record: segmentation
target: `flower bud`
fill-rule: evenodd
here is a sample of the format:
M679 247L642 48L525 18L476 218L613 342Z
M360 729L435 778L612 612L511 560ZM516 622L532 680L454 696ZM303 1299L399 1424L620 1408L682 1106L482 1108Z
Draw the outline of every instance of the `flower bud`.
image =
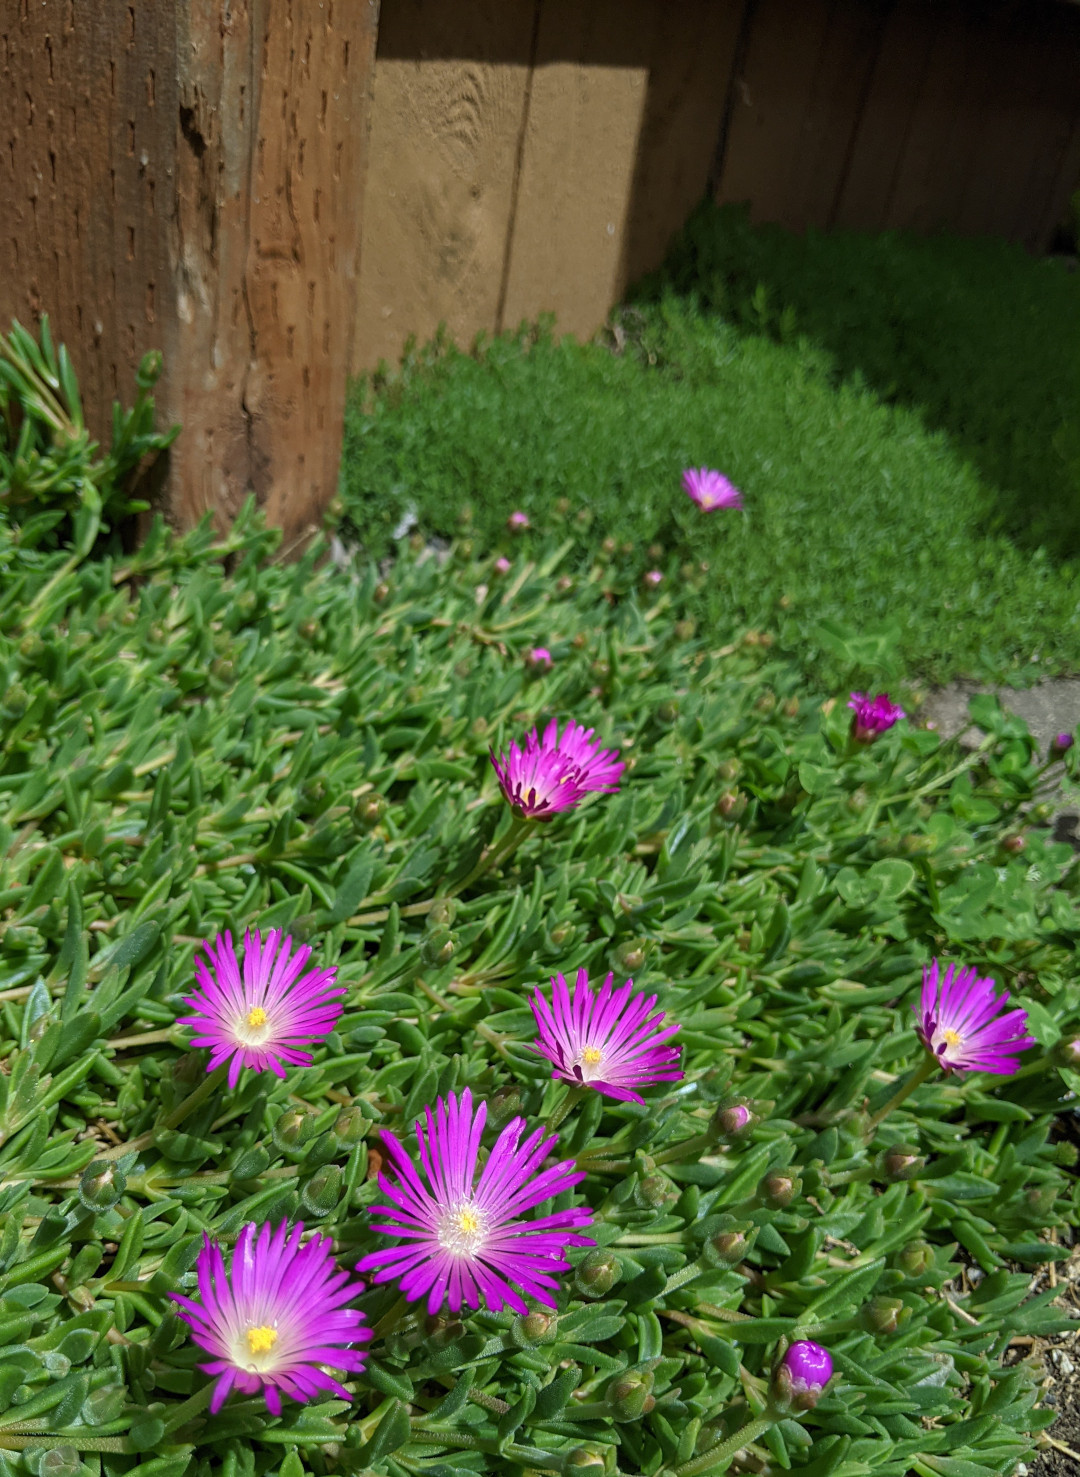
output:
M434 968L442 967L451 962L456 951L456 940L454 934L447 928L436 928L427 933L421 946L421 957L425 965Z
M557 925L550 930L550 938L553 945L558 948L564 946L574 935L575 929L573 923L564 922Z
M298 633L304 642L311 642L316 638L320 631L319 623L313 619L308 619L300 623L298 629Z
M635 545L629 541L624 541L619 547L619 552L622 557L629 557L635 552Z
M606 1393L612 1419L618 1422L636 1421L653 1409L655 1402L652 1392L654 1378L650 1371L629 1370L625 1373L617 1376L609 1384Z
M586 1473L595 1475L604 1472L606 1465L605 1456L600 1448L580 1446L572 1449L566 1456L562 1469L563 1473Z
M935 1260L933 1248L924 1240L913 1240L905 1245L897 1255L897 1267L908 1278L922 1277L934 1266Z
M571 509L571 503L569 498L562 496L554 502L554 511L558 518L563 519L568 515Z
M792 1203L801 1191L802 1185L801 1179L797 1174L784 1171L770 1171L760 1182L758 1188L758 1197L762 1204L769 1209L776 1210L784 1209Z
M85 1208L92 1211L109 1210L117 1204L126 1190L126 1177L116 1166L106 1161L95 1161L88 1166L81 1176L79 1187L79 1197Z
M691 640L696 633L696 621L692 618L686 618L675 623L674 629L674 633L678 641L685 642Z
M1014 833L1003 838L1000 843L1002 850L1011 855L1020 855L1027 847L1026 837L1022 834Z
M304 1209L313 1215L320 1216L327 1214L334 1209L340 1198L342 1187L342 1170L335 1164L329 1164L316 1171L302 1188L300 1198Z
M745 1133L752 1127L756 1119L749 1106L743 1100L717 1109L713 1117L713 1129L718 1138L729 1139Z
M658 1173L644 1176L637 1181L634 1187L634 1201L639 1209L659 1209L674 1203L679 1193L665 1176Z
M1057 1190L1053 1181L1049 1181L1039 1184L1033 1184L1026 1187L1024 1193L1025 1204L1028 1212L1040 1218L1049 1217L1053 1210L1056 1198Z
M382 820L385 813L386 803L382 796L374 792L370 792L357 798L353 812L355 823L364 830L371 830L378 826Z
M701 1258L710 1269L734 1266L742 1262L748 1254L756 1234L750 1223L739 1223L728 1219L716 1233L706 1242Z
M272 1138L275 1146L281 1153L296 1154L302 1151L315 1135L317 1115L294 1109L287 1109L275 1122L272 1129Z
M870 802L870 797L866 789L862 785L853 791L846 801L846 806L849 811L855 814L861 814L867 807Z
M0 712L9 719L16 719L22 716L28 707L30 700L26 689L18 682L9 684L0 703Z
M664 554L664 546L658 542L653 542L648 546L647 553L648 558L655 563L662 559Z
M354 1105L342 1109L335 1121L331 1131L342 1150L348 1151L364 1140L369 1128L369 1124L362 1111L358 1106Z
M474 511L471 504L465 503L459 510L457 516L458 525L464 528L468 528L472 525L474 518Z
M601 544L601 552L605 557L610 558L616 552L616 541L609 536L604 538Z
M457 541L455 553L463 561L467 561L471 559L474 551L474 541L468 537Z
M411 534L408 540L408 544L411 551L415 554L420 554L425 547L426 541L423 533L418 530Z
M661 571L654 569L645 573L642 578L642 584L647 591L657 590L663 582L663 575Z
M520 1087L514 1082L498 1088L488 1100L488 1113L487 1122L489 1127L497 1131L502 1129L510 1120L523 1115L523 1103Z
M380 581L375 587L373 591L373 598L376 604L384 604L390 595L390 585L384 581Z
M925 1157L919 1154L917 1148L909 1144L904 1143L891 1146L879 1156L879 1174L891 1184L915 1178L925 1166Z
M35 1469L40 1477L77 1477L86 1470L82 1463L78 1450L74 1445L65 1444L49 1448L40 1455L40 1464Z
M879 1296L871 1299L861 1310L860 1319L864 1328L869 1332L879 1334L896 1334L908 1311L901 1300Z
M574 1275L574 1286L579 1295L588 1298L597 1298L605 1296L621 1277L621 1270L619 1260L610 1250L598 1248L589 1253L578 1266Z
M535 647L526 652L525 661L526 669L535 674L544 673L552 670L554 663L551 652L545 647Z
M556 1338L558 1320L555 1315L537 1311L515 1318L510 1331L511 1338L517 1347L523 1349L552 1342Z
M509 573L512 567L510 560L504 556L500 556L494 561L493 568L493 573L499 577L503 577Z
M154 349L146 352L142 357L136 371L136 384L140 390L148 390L155 384L163 369L163 356L161 351Z
M227 685L232 683L235 678L235 664L227 658L219 658L210 663L210 675L223 684Z
M800 710L799 698L793 697L786 700L783 705L783 712L785 716L792 719L796 717Z
M644 965L646 954L645 943L641 941L628 940L619 945L614 952L614 961L620 971L624 970L633 973L640 969Z
M772 1402L778 1411L814 1409L832 1374L832 1358L826 1349L811 1340L802 1340L791 1345L774 1371L771 1388Z
M426 922L426 927L430 930L440 927L448 927L453 924L457 913L457 900L452 897L439 898L428 911Z
M1080 1036L1068 1035L1059 1039L1052 1049L1050 1055L1055 1065L1080 1070Z
M22 638L19 644L19 653L23 660L29 664L37 664L45 654L45 643L39 634L35 632L30 632Z
M727 790L721 794L716 803L716 813L725 820L737 821L745 811L747 806L747 797L739 791Z
M574 588L574 580L569 575L562 575L556 582L556 589L561 594L568 594L572 592Z
M665 701L656 707L656 715L659 720L664 723L672 723L677 719L679 712L678 704L674 701Z
M509 515L506 526L511 533L518 534L523 532L528 529L530 525L530 521L527 515L521 510L515 510Z
M1071 732L1059 732L1050 744L1050 753L1052 757L1061 757L1073 746L1074 738Z

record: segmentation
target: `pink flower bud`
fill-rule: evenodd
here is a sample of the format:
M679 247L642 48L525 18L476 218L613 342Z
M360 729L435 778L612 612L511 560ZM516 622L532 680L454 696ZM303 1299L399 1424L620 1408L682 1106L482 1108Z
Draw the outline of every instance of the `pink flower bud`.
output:
M501 556L494 561L493 569L494 573L500 576L505 576L511 569L511 561L504 556Z
M1068 732L1061 732L1056 735L1050 746L1051 755L1055 757L1062 757L1073 745L1074 739L1072 734Z
M642 581L644 587L648 590L655 590L662 584L663 578L662 572L654 569L644 574Z
M515 510L509 516L507 522L508 529L513 533L519 533L524 531L530 527L530 521L527 515L521 510Z
M791 1345L774 1373L772 1391L774 1405L782 1410L809 1410L816 1405L833 1372L832 1358L828 1351L811 1340L800 1340Z
M536 673L551 671L553 665L553 659L549 650L542 647L535 647L526 654L525 663L528 669Z

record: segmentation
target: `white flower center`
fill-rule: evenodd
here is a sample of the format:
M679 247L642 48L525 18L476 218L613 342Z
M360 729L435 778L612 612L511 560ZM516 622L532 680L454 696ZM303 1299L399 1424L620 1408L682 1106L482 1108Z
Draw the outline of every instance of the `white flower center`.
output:
M485 1240L487 1232L487 1217L475 1204L464 1202L443 1215L438 1226L438 1237L440 1245L454 1256L471 1258L476 1255Z
M586 1046L580 1053L576 1065L582 1080L589 1082L594 1080L602 1074L603 1064L603 1054L600 1048L593 1046Z
M952 1028L944 1028L938 1027L934 1033L931 1044L935 1054L940 1055L944 1052L950 1052L963 1047L963 1038L960 1032Z
M234 1029L237 1042L244 1047L260 1047L272 1035L272 1026L265 1009L260 1006L255 1006L237 1020Z

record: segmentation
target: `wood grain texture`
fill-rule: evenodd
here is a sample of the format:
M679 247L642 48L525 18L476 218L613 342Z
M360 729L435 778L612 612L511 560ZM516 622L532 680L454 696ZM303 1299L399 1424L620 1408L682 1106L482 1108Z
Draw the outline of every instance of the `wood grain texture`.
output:
M356 286L378 12L373 0L186 0L178 46L180 74L175 254L178 286L175 359L183 372L169 381L169 408L187 427L174 452L178 484L173 505L185 524L211 509L227 523L251 487L270 518L293 539L305 537L336 490L346 384L356 318Z
M133 372L145 350L164 347L170 316L169 215L176 112L175 23L172 5L160 0L129 0L91 10L70 0L6 0L0 24L0 192L4 205L0 234L0 323L6 329L14 316L30 327L48 312L54 339L66 342L77 368L87 423L95 437L108 439L113 399L134 399Z
M353 366L357 373L384 358L395 363L410 333L426 341L443 321L456 341L469 343L479 331L494 332L497 326L521 132L527 96L537 0L397 0L385 5L380 29L372 127L372 161L367 184L360 273L360 303Z

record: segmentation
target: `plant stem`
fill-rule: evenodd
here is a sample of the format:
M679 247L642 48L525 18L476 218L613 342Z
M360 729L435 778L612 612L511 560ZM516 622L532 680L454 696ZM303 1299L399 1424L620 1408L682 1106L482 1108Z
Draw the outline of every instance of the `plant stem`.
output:
M725 1441L702 1454L675 1468L676 1477L700 1477L700 1474L709 1473L726 1468L737 1451L754 1441L774 1424L775 1418L770 1412L748 1422Z
M483 874L506 861L515 850L531 827L531 822L522 816L512 815L510 828L501 842L483 851L477 863L465 879L448 890L447 896L456 896L466 889Z
M130 1153L138 1152L153 1145L157 1133L175 1128L210 1096L226 1080L228 1065L223 1065L208 1074L197 1088L152 1129L128 1142L103 1151L96 1159L106 1161L118 1159Z
M920 1065L883 1106L870 1120L866 1127L865 1136L868 1141L872 1138L881 1122L919 1086L929 1078L939 1065L928 1053Z

